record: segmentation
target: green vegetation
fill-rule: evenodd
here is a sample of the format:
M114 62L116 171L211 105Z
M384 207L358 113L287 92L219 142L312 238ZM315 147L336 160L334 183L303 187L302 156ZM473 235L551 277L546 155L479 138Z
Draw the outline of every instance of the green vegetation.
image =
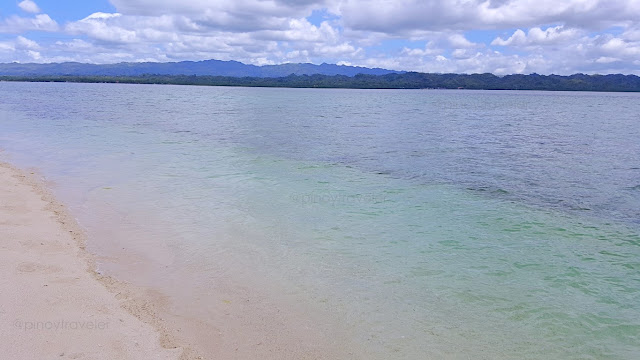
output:
M594 75L576 74L569 76L530 74L532 75L511 75L500 77L490 74L435 74L410 72L408 73L392 73L384 75L369 75L359 74L352 77L341 75L292 75L276 78L254 77L167 75L115 76L0 76L0 81L49 82L108 83L159 84L217 86L275 87L308 88L345 88L368 89L466 89L578 91L635 92L640 92L640 77L633 75Z

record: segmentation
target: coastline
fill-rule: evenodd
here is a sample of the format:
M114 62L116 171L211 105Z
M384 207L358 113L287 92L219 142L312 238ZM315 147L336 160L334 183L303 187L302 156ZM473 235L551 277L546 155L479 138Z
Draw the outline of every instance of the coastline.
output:
M567 76L549 75L508 75L501 77L490 74L453 74L419 73L410 72L401 74L371 75L360 74L352 77L341 75L297 75L293 74L283 77L246 77L215 75L66 75L45 74L29 76L0 74L0 82L39 82L104 83L205 86L277 88L355 89L383 90L387 89L440 90L539 91L562 91L640 93L640 77L633 75L611 74L602 76L596 75L575 74Z
M0 342L4 344L3 355L9 358L130 359L152 358L157 359L199 359L189 348L179 346L155 311L156 304L149 300L149 290L139 289L96 272L93 256L85 250L86 236L75 220L35 176L4 162L0 162L0 255L0 270L4 274L0 286Z

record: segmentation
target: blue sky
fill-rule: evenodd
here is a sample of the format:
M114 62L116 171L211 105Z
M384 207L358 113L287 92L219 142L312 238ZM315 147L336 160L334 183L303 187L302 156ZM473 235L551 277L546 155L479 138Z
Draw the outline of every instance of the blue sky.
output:
M494 73L499 75L516 73L567 74L579 72L640 74L640 0L442 0L241 0L229 1L207 0L1 0L0 5L0 62L52 62L75 61L97 63L198 60L212 59L235 60L258 65L290 62L333 63L429 72Z

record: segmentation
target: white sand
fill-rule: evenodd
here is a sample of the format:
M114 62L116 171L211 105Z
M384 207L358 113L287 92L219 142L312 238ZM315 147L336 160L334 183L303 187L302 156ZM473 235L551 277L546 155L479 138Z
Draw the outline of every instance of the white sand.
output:
M9 165L0 164L0 279L0 359L159 359L198 358L188 350L176 346L174 341L163 331L161 322L155 317L151 304L140 302L126 286L94 273L92 259L84 250L84 239L75 222L57 202L34 181Z

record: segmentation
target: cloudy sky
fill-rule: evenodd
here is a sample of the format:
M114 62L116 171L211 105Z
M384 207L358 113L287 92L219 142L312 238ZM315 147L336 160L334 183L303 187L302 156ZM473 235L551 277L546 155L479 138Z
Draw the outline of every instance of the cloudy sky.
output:
M494 73L499 75L515 73L570 74L578 72L640 74L640 0L257 0L0 0L0 62L52 62L75 61L97 63L198 60L210 59L233 60L259 65L290 62L333 63L427 72Z

